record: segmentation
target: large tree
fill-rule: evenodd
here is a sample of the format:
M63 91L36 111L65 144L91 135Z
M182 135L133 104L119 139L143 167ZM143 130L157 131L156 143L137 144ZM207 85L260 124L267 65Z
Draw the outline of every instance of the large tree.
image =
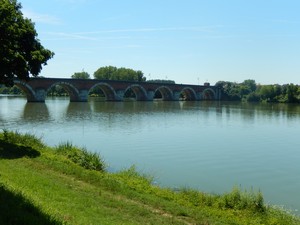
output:
M94 72L94 78L96 79L115 80L137 81L146 81L146 77L144 77L143 72L138 70L138 71L132 70L134 69L125 68L123 67L119 68L112 66L108 66L104 67L100 67L97 71Z
M49 50L44 48L37 37L37 33L35 29L34 24L31 20L24 17L21 11L22 5L15 0L0 0L0 83L8 85L13 85L13 79L17 77L22 80L29 80L30 75L37 76L40 72L42 68L42 65L46 65L48 60L53 57L54 53Z

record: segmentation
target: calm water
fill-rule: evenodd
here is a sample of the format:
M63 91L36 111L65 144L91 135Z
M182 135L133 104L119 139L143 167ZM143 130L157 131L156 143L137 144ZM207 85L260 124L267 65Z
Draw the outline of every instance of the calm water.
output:
M262 104L251 104L216 102L98 102L92 99L87 103L70 103L68 98L47 99L45 104L41 103L27 103L25 98L17 97L0 97L0 128L29 132L43 137L46 143L54 146L62 142L70 141L74 144L85 147L91 151L99 152L105 159L112 171L123 169L135 164L139 170L154 175L158 184L162 186L175 187L190 187L213 193L222 193L231 190L234 185L249 189L262 190L267 203L283 206L299 214L300 202L300 105Z

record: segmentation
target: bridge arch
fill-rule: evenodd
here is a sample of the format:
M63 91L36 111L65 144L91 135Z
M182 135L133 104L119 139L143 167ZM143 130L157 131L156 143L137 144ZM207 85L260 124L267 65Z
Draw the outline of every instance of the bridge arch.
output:
M20 80L16 80L15 79L14 84L24 92L27 98L28 103L29 102L36 101L35 94L35 92L30 85L27 85L29 84Z
M147 100L147 93L143 86L136 84L134 84L129 86L125 89L124 94L129 90L131 89L134 93L136 97L137 102L138 101L142 101Z
M180 93L181 97L182 95L183 100L190 101L194 101L198 98L195 96L197 96L195 91L193 91L195 90L189 87L186 87L182 89Z
M71 84L70 83L61 81L62 82L56 82L52 84L47 88L46 93L47 94L51 89L52 88L56 86L57 85L62 86L64 90L66 90L68 93L70 97L70 101L72 102L77 101L79 101L80 97L79 99L79 92L77 88Z
M106 98L106 101L113 101L117 100L117 95L113 87L110 85L106 83L100 82L101 83L97 83L90 88L89 91L89 92L93 89L97 87L99 87L102 91L104 94Z
M165 86L161 86L157 88L154 92L155 94L158 90L159 91L162 97L162 100L166 101L170 101L173 100L173 93L171 89L169 87Z
M207 88L203 90L202 95L202 99L205 100L214 100L216 99L216 95L215 91L211 88Z

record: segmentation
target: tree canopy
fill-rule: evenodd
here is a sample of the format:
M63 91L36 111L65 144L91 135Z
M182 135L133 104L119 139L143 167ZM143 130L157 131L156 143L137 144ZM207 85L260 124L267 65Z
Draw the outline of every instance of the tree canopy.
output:
M94 73L94 78L96 79L113 80L117 80L136 81L146 81L146 77L144 77L143 72L138 70L138 71L132 70L134 69L125 68L123 67L119 68L112 66L107 66L105 67L101 67L96 71Z
M40 72L42 68L42 65L46 65L48 60L54 56L54 53L49 50L44 48L37 37L37 33L35 29L34 24L31 20L23 17L21 10L22 6L15 0L0 0L0 76L0 83L2 83L11 86L13 85L13 79L16 77L23 80L28 80L30 75L37 76Z
M73 79L90 79L90 77L89 73L88 73L84 71L80 72L76 72L70 77Z
M288 84L281 85L277 84L265 85L258 84L253 80L245 80L244 82L240 83L224 81L220 81L215 84L220 88L222 92L222 96L223 100L245 101L252 102L271 102L294 103L300 103L300 85Z
M147 80L147 82L149 82L152 83L150 82L155 83L162 83L175 84L175 81L174 80L160 79L154 79L150 80Z

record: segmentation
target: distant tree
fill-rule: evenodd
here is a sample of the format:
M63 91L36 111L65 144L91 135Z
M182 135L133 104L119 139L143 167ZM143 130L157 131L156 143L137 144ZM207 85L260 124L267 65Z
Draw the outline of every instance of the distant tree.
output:
M243 80L242 85L246 87L252 92L254 92L256 90L257 86L255 80L249 79L244 81Z
M258 89L258 92L261 97L262 100L265 101L269 102L273 102L275 101L274 98L276 97L276 93L274 87L274 85L260 85Z
M143 74L142 71L136 71L132 69L121 67L123 68L119 68L112 66L107 66L105 67L101 67L96 71L94 73L94 78L96 79L113 80L117 80L136 81L146 81L146 79Z
M28 80L30 75L37 76L40 72L42 68L42 65L46 65L48 60L53 57L54 53L49 50L45 49L37 38L37 33L35 29L34 24L31 20L23 17L21 10L22 6L15 0L0 0L0 69L0 82L8 86L13 86L13 79L16 77L23 80Z
M136 70L137 81L142 82L142 81L146 81L146 77L144 77L144 75L142 71L138 70L137 72Z
M260 102L261 100L261 98L259 94L255 92L254 92L250 93L250 94L246 96L246 101L251 102Z
M170 80L158 79L154 79L150 80L147 80L147 82L160 83L176 84L175 83L175 81L174 80Z
M76 72L70 77L73 79L90 79L90 77L89 73L83 71L81 72Z
M69 95L67 91L60 85L56 85L52 87L47 93L48 96L67 96Z
M0 94L10 94L17 95L21 95L23 94L22 90L15 86L15 85L11 87L7 87L4 85L0 85Z
M241 91L240 86L238 83L226 81L218 81L215 85L215 86L220 87L222 95L221 93L221 95L224 101L225 100L236 101L240 101L241 99Z
M299 102L299 90L298 86L297 86L293 84L289 84L287 88L287 90L286 97L288 102L293 103Z
M96 71L94 73L94 78L97 79L111 80L113 76L113 74L117 71L117 67L111 66L107 66L105 67L101 67Z

